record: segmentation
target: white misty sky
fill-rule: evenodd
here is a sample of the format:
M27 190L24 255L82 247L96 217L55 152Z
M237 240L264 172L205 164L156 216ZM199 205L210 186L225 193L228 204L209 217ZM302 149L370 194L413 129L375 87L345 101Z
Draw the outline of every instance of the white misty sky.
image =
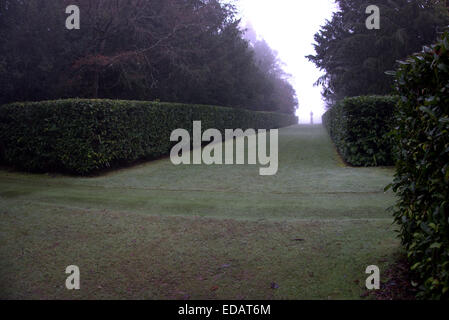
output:
M315 0L311 1L299 0L237 0L235 2L242 16L242 23L244 27L248 21L252 25L259 37L264 38L271 47L278 52L280 59L285 63L284 70L292 75L291 82L297 92L299 103L298 115L301 123L310 123L310 111L314 112L315 123L321 122L321 117L325 110L321 95L321 88L313 85L322 73L309 61L304 56L315 53L313 46L315 33L319 31L320 27L325 24L326 19L331 19L332 13L336 11L336 6L333 0Z

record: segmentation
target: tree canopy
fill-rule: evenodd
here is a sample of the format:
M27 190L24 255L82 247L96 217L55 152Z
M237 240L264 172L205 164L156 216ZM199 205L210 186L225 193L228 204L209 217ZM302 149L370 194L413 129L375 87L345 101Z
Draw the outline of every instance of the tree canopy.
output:
M396 61L420 50L423 46L431 43L437 38L438 34L449 22L448 12L446 6L446 1L432 0L336 0L339 10L321 29L315 36L315 55L311 55L307 58L326 73L316 83L323 86L323 96L330 103L345 97L376 94L381 95L392 92L393 79L384 73L395 68ZM380 30L368 30L366 23L367 17L366 8L371 5L377 5L380 10Z
M256 57L258 50L245 40L234 7L219 0L77 0L81 15L81 30L69 30L65 28L66 7L72 4L69 0L8 0L0 2L0 103L25 100L40 100L75 97L150 100L231 106L257 110L294 113L297 107L297 100L294 90L280 68L265 68ZM273 52L269 47L264 49L269 53Z

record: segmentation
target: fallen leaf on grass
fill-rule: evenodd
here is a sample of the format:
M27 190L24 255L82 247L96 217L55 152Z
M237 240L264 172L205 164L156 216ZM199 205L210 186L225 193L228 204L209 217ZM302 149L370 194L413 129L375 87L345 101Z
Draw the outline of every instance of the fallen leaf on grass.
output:
M276 283L275 282L271 283L271 289L274 289L272 290L277 289L279 288L279 285Z

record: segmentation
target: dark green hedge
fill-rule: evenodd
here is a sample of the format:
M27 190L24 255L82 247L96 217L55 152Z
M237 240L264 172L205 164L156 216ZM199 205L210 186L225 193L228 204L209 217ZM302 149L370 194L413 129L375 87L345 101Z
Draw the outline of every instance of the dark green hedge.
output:
M396 75L396 89L401 98L398 108L398 126L394 132L394 138L397 149L397 171L393 185L393 189L399 197L398 207L394 217L401 227L400 231L401 237L418 280L417 284L421 290L421 297L435 299L449 299L449 34L445 34L438 43L425 49L402 63Z
M219 107L148 102L100 100L80 100L75 99L29 103L14 103L0 107L0 162L30 172L61 172L81 175L90 174L103 169L128 164L138 160L154 158L169 154L171 147L170 136L173 130L183 128L192 131L193 120L201 120L204 128L215 128L220 130L240 128L269 129L284 127L298 122L296 117L284 114L259 112Z
M339 152L346 162L354 166L370 166L393 165L391 140L388 134L392 127L392 121L397 98L390 96L363 96L359 97L346 98L337 103L328 110L323 117L323 123L327 129Z

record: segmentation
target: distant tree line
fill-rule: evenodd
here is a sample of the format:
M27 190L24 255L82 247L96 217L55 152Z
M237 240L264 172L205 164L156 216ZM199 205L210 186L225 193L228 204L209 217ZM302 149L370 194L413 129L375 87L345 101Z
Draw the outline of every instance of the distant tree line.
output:
M0 0L0 103L15 101L31 101L72 97L150 100L218 105L245 108L253 110L294 113L297 107L296 95L281 67L275 53L262 41L251 44L244 39L234 7L219 0L57 0ZM65 11L66 7L75 3L80 9L81 25L80 30L67 30L64 24L68 16Z
M438 35L449 23L449 18L446 1L435 0L336 0L340 10L327 22L315 36L315 55L311 55L307 58L326 73L316 83L323 86L323 95L330 105L346 97L377 94L382 95L391 93L393 89L393 77L389 76L384 72L396 69L397 60L405 59L409 55L421 50L422 46L431 44L437 39ZM368 30L366 26L366 8L371 5L377 5L380 10L380 30Z

